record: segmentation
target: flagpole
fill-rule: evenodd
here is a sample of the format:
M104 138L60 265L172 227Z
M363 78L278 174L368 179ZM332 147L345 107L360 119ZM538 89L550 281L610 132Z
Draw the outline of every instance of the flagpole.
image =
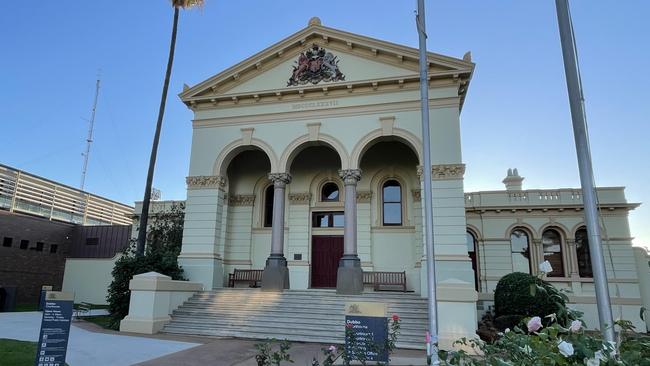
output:
M437 350L438 335L437 326L437 311L436 290L435 267L433 237L432 177L430 151L430 139L428 99L428 62L426 52L426 37L424 0L417 0L417 7L416 24L419 36L419 61L420 83L423 151L423 168L424 190L423 199L425 204L424 217L425 215L424 225L427 271L428 318L428 330L430 336L426 337L427 341L427 358L431 365L439 365Z
M614 334L613 319L604 260L601 243L601 237L596 203L597 199L593 177L593 171L590 153L583 95L573 28L569 9L568 0L556 0L556 6L560 37L573 126L583 199L585 219L589 238L588 240L593 273L600 327L604 340L610 342L614 342Z

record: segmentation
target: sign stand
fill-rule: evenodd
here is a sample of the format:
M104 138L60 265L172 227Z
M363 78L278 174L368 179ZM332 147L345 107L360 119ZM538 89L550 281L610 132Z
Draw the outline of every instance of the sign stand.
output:
M345 304L345 324L346 328L345 345L346 353L357 361L388 362L388 350L386 346L388 338L388 324L386 304L382 303L368 302L351 302Z
M44 298L43 314L36 357L34 366L64 366L66 357L69 334L73 311L74 293L70 292L63 292L47 291Z

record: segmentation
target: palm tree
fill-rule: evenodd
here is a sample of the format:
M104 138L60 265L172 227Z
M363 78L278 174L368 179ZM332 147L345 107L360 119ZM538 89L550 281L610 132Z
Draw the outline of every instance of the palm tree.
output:
M143 255L146 241L146 232L148 221L148 217L151 191L155 165L166 101L169 84L175 49L179 12L181 8L185 9L197 6L203 6L204 0L170 0L174 10L173 23L169 54L159 111L149 164L148 172L139 224L139 229L137 241L137 255Z

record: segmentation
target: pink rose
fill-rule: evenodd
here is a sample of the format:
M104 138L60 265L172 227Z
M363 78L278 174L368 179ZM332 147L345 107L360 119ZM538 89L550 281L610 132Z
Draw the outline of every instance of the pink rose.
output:
M537 316L535 316L529 320L527 324L528 332L535 332L542 328L541 318Z
M582 328L582 324L580 320L573 320L569 328L570 331L573 332L577 332Z

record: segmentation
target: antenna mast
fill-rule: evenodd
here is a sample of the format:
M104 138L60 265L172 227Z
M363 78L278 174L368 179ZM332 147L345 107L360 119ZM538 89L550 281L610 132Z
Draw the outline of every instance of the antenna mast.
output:
M92 113L91 118L89 122L89 126L88 135L86 141L87 143L85 152L81 154L85 157L84 158L80 187L80 191L84 189L86 175L88 163L91 144L93 140L92 140L94 125L98 96L100 85L100 81L99 76L96 81L96 90L92 109Z

